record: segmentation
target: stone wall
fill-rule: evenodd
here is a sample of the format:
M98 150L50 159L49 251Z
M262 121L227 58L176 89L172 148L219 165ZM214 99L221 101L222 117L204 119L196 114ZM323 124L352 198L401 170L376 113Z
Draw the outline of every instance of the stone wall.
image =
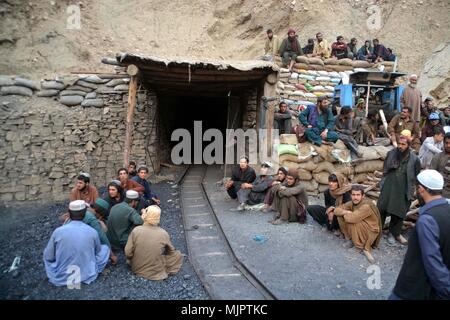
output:
M246 91L245 93L242 97L244 101L241 101L241 106L245 106L244 113L243 111L242 128L245 130L249 128L256 128L256 124L257 102L257 92L256 88Z
M25 95L19 94L21 81L17 82L17 78L9 78L12 82L5 82L6 77L1 77L0 116L0 148L0 168L5 173L0 176L0 202L15 201L62 201L68 199L68 194L75 182L76 177L80 171L90 172L93 185L103 186L116 176L117 169L123 166L123 151L125 132L125 123L128 94L127 77L125 73L120 79L104 79L103 83L86 82L87 79L71 79L59 78L41 82L41 91L36 88L24 91ZM159 160L157 154L158 145L156 107L156 97L153 92L141 89L138 93L137 105L134 120L135 128L130 159L140 164L146 164L152 172L159 170ZM118 84L111 86L106 85L113 80ZM10 90L15 94L9 95Z

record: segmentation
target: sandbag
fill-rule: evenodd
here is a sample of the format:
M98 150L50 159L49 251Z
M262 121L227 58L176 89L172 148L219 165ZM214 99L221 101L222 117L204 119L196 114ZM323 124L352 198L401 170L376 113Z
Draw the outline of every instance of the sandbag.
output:
M295 87L296 89L306 92L307 90L305 86L301 84L296 84Z
M378 146L372 146L371 148L375 150L377 150L376 151L380 157L381 160L384 160L386 158L387 154L391 149L392 151L392 147Z
M0 86L10 86L14 85L14 82L10 77L6 76L0 76Z
M353 178L350 179L352 184L360 184L366 181L367 179L367 174L365 173L358 173L360 174L356 174Z
M348 150L335 149L331 151L331 156L335 159L335 163L337 161L340 163L349 163L351 160L351 155L349 150Z
M41 84L41 88L44 89L62 90L66 87L66 85L60 82L56 81L42 81Z
M76 95L74 96L61 96L59 100L59 102L65 105L69 106L73 106L81 104L81 102L85 99L83 98L85 97Z
M337 65L339 64L339 60L338 60L334 58L328 58L330 59L325 59L324 62L325 65Z
M68 96L73 95L71 96L75 95L84 96L82 97L86 96L87 93L83 91L77 90L64 90L60 92L60 95L63 96Z
M318 164L317 168L312 171L314 173L324 172L328 172L330 174L337 172L335 167L332 163L324 161L319 163Z
M299 161L306 161L310 159L314 156L318 154L317 153L314 148L312 144L308 142L303 143L299 144L298 145L297 147L298 151L298 157Z
M330 70L326 70L329 71L333 71L340 72L344 71L353 70L353 68L352 66L342 65L331 65L333 66L328 66L329 69L332 69Z
M278 152L279 155L288 154L298 156L298 152L297 147L296 145L286 144L279 144L277 148Z
M354 60L352 64L353 67L356 68L368 68L372 65L369 62L361 60Z
M278 81L277 85L280 89L284 90L285 88L285 86L283 82L279 81Z
M308 59L310 65L313 64L313 65L317 65L324 66L324 63L322 59L320 58L316 58L312 57Z
M299 179L304 181L308 181L312 179L313 177L310 171L308 171L304 169L300 168L298 171Z
M385 66L394 66L395 62L393 61L382 61L381 64Z
M110 81L106 83L106 86L110 87L114 87L121 84L127 84L129 83L129 79L114 79L110 80Z
M323 145L319 146L314 145L314 148L315 150L324 160L325 161L332 163L336 162L336 160L335 158L331 156L331 152L333 149L333 147L332 146L321 144Z
M295 134L281 134L280 137L280 144L286 144L293 145L297 145L298 141L297 142L297 138ZM297 153L298 155L298 152Z
M301 185L308 191L310 192L317 191L318 189L318 183L313 179L312 179L308 181L301 181Z
M99 77L96 75L90 75L86 77L82 77L81 80L91 83L96 84L104 84L110 81L112 79L103 79Z
M290 77L292 79L297 79L299 75L298 73L293 72Z
M27 96L31 96L33 95L33 91L30 89L26 87L18 86L3 86L0 91L0 95L14 95Z
M351 164L347 163L341 163L343 164L338 164L334 166L336 171L337 172L342 174L345 176L349 176L354 174L354 168Z
M59 90L51 89L47 89L49 90L44 90L38 91L37 96L40 97L50 97L57 96L59 94Z
M74 85L75 86L70 86L65 89L67 90L82 91L87 93L92 92L93 89L87 88L82 86Z
M88 88L94 90L95 90L99 87L96 84L90 83L83 80L79 80L76 82L76 86L77 85Z
M296 162L286 160L286 161L281 162L280 165L289 169L297 169L299 168L299 164Z
M344 59L337 60L339 61L339 65L350 66L352 67L353 65L353 60L352 60L348 58L344 58Z
M329 190L329 186L328 184L324 185L326 184L320 184L319 183L318 188L319 193L324 193L328 188Z
M316 64L309 64L309 69L311 70L318 71L316 72L321 71L326 71L325 68L325 66Z
M328 184L328 178L330 174L329 172L323 171L324 172L314 173L313 174L312 173L314 180L320 184Z
M309 69L309 65L304 63L295 63L294 66L294 68L300 71L301 70L307 70Z
M297 62L300 63L307 64L309 63L309 59L305 56L297 56L296 59Z
M377 151L377 150L372 147L358 146L358 151L362 153L364 155L361 157L364 161L375 160L376 160L380 158L380 156Z
M19 86L21 86L29 88L33 90L38 90L38 86L34 81L18 77L14 79L14 85Z
M382 171L383 169L383 161L379 160L372 160L370 161L366 161L359 164L355 166L355 172L356 174L361 173L372 173L375 171Z
M102 99L85 99L81 104L81 106L86 107L103 107L104 104Z
M298 163L298 160L297 156L289 154L282 154L284 155L280 155L278 161L280 163L282 163L286 161L294 162Z
M95 92L89 92L91 93L87 93L85 97L85 99L95 99L97 95L97 93Z
M315 163L311 160L308 161L300 163L297 163L297 168L312 172L318 165L319 164Z

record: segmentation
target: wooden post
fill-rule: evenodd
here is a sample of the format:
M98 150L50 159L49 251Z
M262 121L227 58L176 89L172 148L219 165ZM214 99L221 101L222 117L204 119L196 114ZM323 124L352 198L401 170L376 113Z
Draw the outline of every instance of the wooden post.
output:
M366 109L365 116L367 119L368 115L368 109L369 103L370 87L370 81L368 81L367 91L366 98Z
M129 65L127 69L127 73L131 76L129 87L128 101L126 119L126 128L124 150L124 165L127 169L129 162L129 158L131 149L133 129L134 125L133 126L134 113L136 104L137 84L137 77L140 70L134 65Z

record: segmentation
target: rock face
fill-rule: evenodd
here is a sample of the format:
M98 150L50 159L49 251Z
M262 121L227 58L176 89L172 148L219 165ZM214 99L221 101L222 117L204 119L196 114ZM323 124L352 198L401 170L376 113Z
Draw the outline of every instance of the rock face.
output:
M442 108L450 103L450 54L450 41L442 43L435 49L430 57L425 64L418 83L418 87L422 92L423 96L432 96L436 101L436 105Z

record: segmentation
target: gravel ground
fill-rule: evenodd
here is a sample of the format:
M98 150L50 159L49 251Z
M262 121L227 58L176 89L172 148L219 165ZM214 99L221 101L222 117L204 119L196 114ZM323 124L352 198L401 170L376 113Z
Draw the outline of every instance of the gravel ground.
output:
M166 300L183 299L210 299L187 257L179 273L163 281L151 281L133 275L126 264L124 255L120 253L118 265L109 268L109 273L100 275L95 282L89 285L82 285L80 290L71 290L64 287L55 287L48 283L42 260L42 254L53 230L59 226L58 215L66 209L66 204L51 204L47 205L38 205L9 208L1 206L2 223L0 225L0 299L124 299L162 299ZM163 181L153 185L156 192L162 200L162 209L161 226L168 231L175 247L183 253L187 254L186 244L180 208L178 202L179 187L168 181ZM21 260L18 272L4 273L10 266L16 256L20 256Z

